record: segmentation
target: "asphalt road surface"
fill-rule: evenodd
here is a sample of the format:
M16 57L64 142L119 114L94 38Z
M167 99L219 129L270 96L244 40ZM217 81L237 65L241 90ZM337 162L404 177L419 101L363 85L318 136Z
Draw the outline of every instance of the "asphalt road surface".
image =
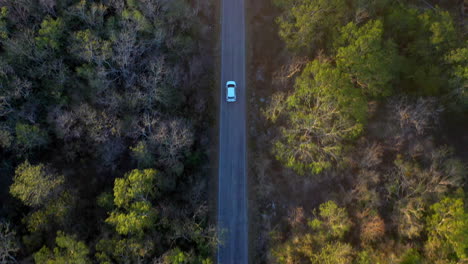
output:
M221 243L218 247L217 264L248 264L248 228L247 217L246 140L246 104L245 67L245 25L244 0L221 0L221 84L219 152L219 175L218 198L218 227L220 231ZM237 82L237 102L226 103L226 82L231 80Z

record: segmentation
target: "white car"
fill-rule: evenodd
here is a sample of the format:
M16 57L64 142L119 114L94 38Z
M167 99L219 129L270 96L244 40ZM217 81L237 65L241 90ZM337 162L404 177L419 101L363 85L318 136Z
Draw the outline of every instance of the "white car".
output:
M228 81L226 84L226 98L227 102L235 102L236 100L236 83L233 81Z

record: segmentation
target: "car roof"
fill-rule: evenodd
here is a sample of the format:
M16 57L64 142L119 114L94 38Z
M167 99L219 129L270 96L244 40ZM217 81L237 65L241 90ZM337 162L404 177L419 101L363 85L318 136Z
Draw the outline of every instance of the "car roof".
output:
M231 96L235 96L235 91L234 87L229 87L227 90L228 96L233 97Z

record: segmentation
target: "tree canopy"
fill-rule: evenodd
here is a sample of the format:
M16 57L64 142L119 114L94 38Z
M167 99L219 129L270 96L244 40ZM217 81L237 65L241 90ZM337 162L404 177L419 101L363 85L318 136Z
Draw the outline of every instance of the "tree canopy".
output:
M45 246L41 248L38 252L34 254L34 259L35 263L40 264L86 264L91 263L90 259L88 258L89 250L85 244L81 241L76 241L75 237L67 235L59 230L55 241L56 247L52 250Z
M143 170L134 170L127 174L123 178L115 180L114 191L114 203L118 209L115 209L105 221L116 226L116 229L119 234L126 235L130 233L133 234L143 234L143 232L154 224L156 215L156 211L151 202L151 198L155 196L155 186L158 174L156 170L152 169L147 169Z
M344 235L350 230L351 222L345 209L338 207L334 201L329 201L320 205L319 209L316 213L314 218L307 221L307 227L301 222L292 232L291 239L281 244L272 251L279 263L289 264L290 263L325 263L329 264L336 263L343 264L352 262L352 248L350 244L343 242Z
M210 50L214 44L212 33L214 2L193 0L166 1L162 0L69 0L63 1L42 0L38 1L0 1L0 173L2 185L0 189L0 224L6 218L12 225L19 250L9 244L0 257L9 254L19 262L32 262L33 254L37 263L156 263L177 249L187 256L187 262L196 263L210 260L216 234L208 221L207 203L208 175L204 169L209 156L207 151L212 142L209 136L213 112L213 54Z
M285 117L286 125L281 130L281 137L275 144L274 151L277 157L288 166L301 173L309 172L318 173L330 167L335 162L339 161L347 141L356 137L361 133L367 118L367 106L362 92L351 83L347 75L328 62L314 61L307 65L300 77L296 81L295 90L285 101L281 113Z
M379 20L372 20L360 27L351 22L341 29L340 41L344 44L338 50L336 58L337 67L349 75L355 85L361 88L366 95L373 96L389 96L392 92L392 81L397 78L398 69L400 66L397 51L393 42L388 40L383 40L383 23Z
M277 22L280 29L279 34L285 41L287 46L293 50L305 50L307 53L314 49L321 48L329 46L337 35L339 30L352 16L347 1L341 0L334 0L330 1L322 0L315 0L311 1L305 0L276 0L275 3L280 6L286 8L287 12L277 18Z
M57 175L47 170L47 168L43 164L33 165L32 165L27 161L18 166L15 171L14 183L10 186L10 193L15 197L21 200L25 204L29 206L35 207L45 204L51 197L51 195L55 194L64 182L64 177L60 175Z
M468 257L468 214L465 208L463 197L452 198L446 197L439 202L432 205L431 208L431 213L427 218L427 223L428 241L425 246L425 249L430 258L437 263L444 263L443 260L452 261L466 260Z
M257 187L255 200L262 212L258 226L260 248L271 247L270 254L256 253L257 260L282 263L348 263L453 264L467 262L466 198L462 190L466 190L465 129L467 105L467 44L462 3L433 1L400 1L372 0L330 1L276 0L275 16L279 32L254 31L254 62L274 73L260 77L260 70L252 81L256 88L254 97L260 94L260 104L252 100L253 107L259 105L266 119L252 125L253 142L252 173ZM258 41L274 38L273 33L278 35L284 42L274 46L275 56L263 50ZM262 10L255 11L253 21L263 26L272 21ZM271 154L262 153L265 146L269 147Z

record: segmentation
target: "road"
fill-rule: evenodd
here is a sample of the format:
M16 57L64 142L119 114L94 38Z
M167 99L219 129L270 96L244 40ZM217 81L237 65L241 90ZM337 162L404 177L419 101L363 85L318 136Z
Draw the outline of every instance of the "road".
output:
M219 148L218 223L220 233L221 243L218 247L217 264L248 264L248 256L247 188L246 161L246 103L245 58L245 19L244 0L221 0L221 84ZM237 84L237 102L227 104L225 83L230 80L234 80Z

